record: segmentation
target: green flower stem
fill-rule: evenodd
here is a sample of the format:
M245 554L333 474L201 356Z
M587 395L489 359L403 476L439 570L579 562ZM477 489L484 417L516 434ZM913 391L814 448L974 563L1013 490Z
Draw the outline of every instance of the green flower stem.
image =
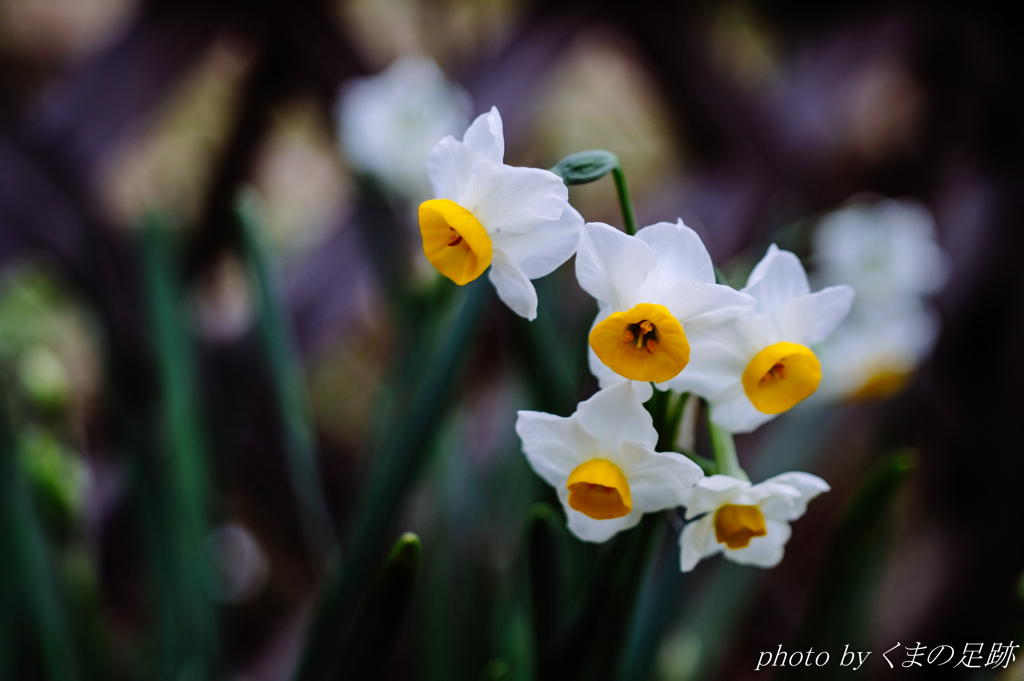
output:
M725 475L749 482L749 478L745 471L739 465L732 433L714 423L711 419L710 408L708 414L708 423L716 465L720 474Z
M637 231L637 224L633 207L625 177L619 158L614 154L605 150L591 150L573 154L564 158L550 170L563 179L567 186L591 183L612 172L624 220L626 234L635 235Z
M708 476L718 473L718 467L716 462L688 449L683 448L679 448L674 451L685 456L695 463L700 466L705 475Z
M621 162L617 162L612 171L615 184L624 221L626 233L632 236L636 234L638 228L633 205L623 170L621 166Z
M667 418L665 432L660 434L659 441L660 446L662 443L662 438L664 438L664 449L659 448L659 451L669 451L674 448L679 438L681 425L683 420L684 410L689 402L690 393L686 392L677 396L675 402L668 407L667 412ZM692 440L692 437L688 437L687 440ZM670 396L675 393L669 393Z

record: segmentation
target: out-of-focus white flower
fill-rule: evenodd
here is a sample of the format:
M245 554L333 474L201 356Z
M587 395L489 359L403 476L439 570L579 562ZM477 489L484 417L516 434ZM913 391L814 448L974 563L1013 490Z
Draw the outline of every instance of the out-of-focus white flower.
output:
M791 534L789 523L804 515L809 500L830 489L826 482L816 476L800 472L787 472L755 485L728 476L716 475L702 479L691 493L686 511L686 519L691 521L684 528L679 540L681 551L681 570L691 571L700 560L721 552L734 562L768 568L776 565L783 559L784 547Z
M434 61L425 56L413 55L400 58L378 75L359 79L347 85L340 102L339 111L340 138L346 159L353 168L374 175L396 194L413 201L420 201L430 196L430 183L424 166L433 146L445 136L461 134L468 125L471 106L468 96L463 89L448 79Z
M571 257L576 249L584 219L568 202L568 190L560 177L546 170L508 166L503 163L504 147L502 122L496 107L473 122L461 142L449 136L440 141L429 154L427 167L436 198L419 205L419 221L426 257L440 272L461 286L472 281L490 267L489 277L501 299L516 313L531 320L536 317L537 295L530 280L547 275Z
M934 311L919 302L907 301L903 305L884 308L859 308L855 303L853 312L827 340L814 348L822 363L823 387L816 399L824 400L847 399L859 400L887 398L896 394L908 383L921 360L930 352L939 331L939 320Z
M576 263L577 277L583 289L598 300L599 311L589 338L589 361L591 370L604 388L629 380L638 382L634 386L644 402L653 394L649 382L657 382L664 389L681 389L686 376L699 368L705 360L704 352L710 345L703 341L711 331L753 308L754 299L729 287L716 284L712 261L698 235L680 220L675 224L664 222L645 227L632 237L604 223L587 223L581 236ZM719 392L726 384L712 380L707 392Z
M545 481L554 486L568 518L568 527L581 540L602 543L619 531L636 526L643 514L686 504L689 494L702 475L701 469L687 458L675 453L654 452L658 437L651 418L629 383L600 391L580 404L572 416L564 418L540 412L519 411L516 427L530 465Z
M887 397L899 391L934 345L940 326L938 316L924 298L940 289L949 276L949 259L936 242L933 218L924 207L909 201L884 200L874 203L858 203L829 214L822 221L813 237L813 257L817 267L815 279L822 284L848 283L856 290L856 299L850 314L831 337L816 348L822 363L824 383L820 399L866 398Z
M682 387L703 396L712 404L711 417L719 425L735 433L749 432L800 402L816 390L821 379L820 361L808 346L822 342L838 325L849 311L854 295L852 288L844 285L829 287L811 294L806 273L796 255L772 245L750 275L743 292L753 297L757 303L752 313L729 324L713 326L700 339L701 347L692 349L706 359L681 376Z
M858 306L885 306L909 297L915 298L937 292L944 285L949 273L949 259L936 242L934 221L928 210L916 202L889 200L872 203L857 203L824 216L813 236L813 261L817 269L815 280L822 285L847 284L855 288Z

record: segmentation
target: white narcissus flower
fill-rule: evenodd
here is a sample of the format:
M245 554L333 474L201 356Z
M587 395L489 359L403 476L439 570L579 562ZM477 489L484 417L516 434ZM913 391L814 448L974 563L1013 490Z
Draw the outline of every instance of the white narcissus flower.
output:
M576 249L584 219L568 202L568 190L560 177L546 170L508 166L503 163L504 142L501 118L496 108L473 121L461 142L449 136L440 141L430 153L427 168L436 198L425 202L419 207L419 221L426 257L440 272L461 286L472 281L490 267L489 277L501 299L517 314L531 320L536 317L537 295L530 280L547 275L571 257Z
M908 298L916 298L937 292L947 280L950 267L949 258L936 241L934 221L927 209L915 202L890 200L873 203L860 202L826 215L815 230L812 242L813 261L817 269L815 280L823 285L850 284L857 293L857 305L884 306Z
M808 501L831 489L826 482L816 476L800 472L790 472L776 476L756 485L723 475L715 475L702 479L691 493L685 517L691 521L684 528L679 540L681 551L681 570L691 571L700 560L721 552L734 562L768 568L777 565L782 559L785 545L791 534L789 523L805 514Z
M820 399L864 399L888 397L899 391L909 380L913 372L933 346L940 328L939 317L924 298L942 288L949 274L949 259L936 242L934 220L924 207L909 201L882 200L875 203L859 202L834 212L823 218L814 235L812 256L817 268L815 280L823 284L848 283L856 290L856 298L850 314L831 337L815 349L821 359L824 382Z
M729 323L755 305L752 298L729 287L716 284L712 261L698 235L680 221L674 224L665 222L645 227L632 237L604 223L587 223L581 236L576 262L577 277L583 289L598 300L599 311L589 338L589 363L602 388L631 380L644 402L652 393L649 382L657 382L664 389L682 389L684 378L703 362L707 343L701 342L711 329ZM725 386L712 382L707 391L716 392Z
M398 59L380 74L356 80L346 86L339 104L339 136L346 159L353 168L379 178L391 190L409 200L421 201L429 197L431 189L425 166L429 153L439 140L449 135L461 134L468 125L471 106L468 96L462 88L450 81L432 59L419 55L410 55Z
M555 488L568 518L568 528L583 541L604 542L618 532L636 526L643 514L684 505L692 489L703 474L698 466L680 454L654 452L658 437L651 418L630 384L623 384L599 392L580 404L572 416L565 418L539 412L519 411L516 427L526 456L533 470Z
M883 399L896 395L909 383L917 366L930 351L938 335L940 323L934 311L917 301L906 301L902 306L891 305L886 308L859 307L856 303L851 314L828 339L814 348L821 361L823 378L822 387L815 399L824 400L860 400Z
M824 341L848 313L855 293L849 286L833 286L811 294L805 270L795 255L772 244L751 273L743 292L757 300L753 312L732 324L715 326L700 338L702 346L693 350L701 353L705 360L681 377L682 386L706 398L711 405L711 419L733 433L749 432L796 405L815 391L821 379L820 361L808 346Z

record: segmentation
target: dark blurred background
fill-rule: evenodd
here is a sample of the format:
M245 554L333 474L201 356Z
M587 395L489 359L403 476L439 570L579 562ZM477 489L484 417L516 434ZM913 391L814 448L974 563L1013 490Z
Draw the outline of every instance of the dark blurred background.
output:
M678 557L669 537L640 597L642 609L667 592L657 635L635 628L630 650L647 657L640 679L754 679L758 652L800 640L839 652L847 632L878 655L898 642L928 645L1005 642L1022 635L1024 372L1024 290L1020 275L1024 189L1024 41L1011 15L977 3L645 2L489 0L216 1L0 0L0 373L10 413L4 436L20 455L39 515L40 551L55 574L52 604L18 578L19 545L11 543L0 566L0 652L8 678L158 678L167 643L161 608L180 599L158 587L177 572L147 538L160 535L160 476L143 472L163 433L162 403L194 410L205 434L199 460L208 516L180 524L216 556L208 623L216 678L254 680L290 678L327 565L309 525L346 546L378 441L402 420L384 404L400 389L408 318L402 291L421 290L408 211L351 168L337 142L337 98L349 79L379 72L402 54L426 53L469 92L475 115L497 105L504 121L508 164L549 167L571 152L605 147L621 157L642 224L681 217L702 235L717 265L742 271L773 240L806 256L806 225L857 193L913 198L930 208L953 271L937 299L942 336L908 388L894 399L805 409L738 439L741 460L756 479L795 467L822 475L833 487L795 527L784 563L768 573L711 561L659 591ZM525 464L512 428L517 408L540 408L566 415L597 387L586 371L583 337L594 311L568 266L537 284L562 337L568 388L559 393L531 375L528 326L491 303L424 449L429 451L386 530L388 543L409 528L424 540L423 574L386 675L398 679L531 678L521 601L523 518L531 503L548 495ZM312 441L298 446L284 416L278 356L297 358L314 427ZM247 187L261 196L260 234L272 280L265 290L249 274L253 255L235 203ZM892 495L863 496L875 465L903 445L916 448L914 471ZM569 193L586 220L621 224L610 178ZM179 282L187 322L181 335L160 336L161 275ZM59 645L27 624L63 611L78 671L64 674ZM287 482L295 448L314 453L321 480L309 499ZM851 498L878 509L870 537L850 536ZM273 355L275 333L266 330L268 296L278 301L285 355ZM181 398L173 386L195 366L197 399ZM930 678L976 678L952 664L923 671ZM568 571L593 555L565 540ZM877 663L861 675L901 674ZM871 550L843 558L844 542Z

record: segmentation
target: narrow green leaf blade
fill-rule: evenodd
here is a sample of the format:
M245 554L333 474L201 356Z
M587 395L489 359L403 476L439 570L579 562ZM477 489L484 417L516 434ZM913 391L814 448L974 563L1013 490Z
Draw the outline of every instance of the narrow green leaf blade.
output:
M320 475L317 465L311 412L302 379L302 371L286 314L278 298L269 257L260 237L261 208L254 188L243 193L236 209L243 237L243 247L253 284L258 294L259 305L258 328L263 349L270 367L276 393L278 410L285 432L285 448L288 459L290 476L311 557L318 562L336 548L336 540L326 501L323 496Z
M298 681L323 681L336 675L337 643L347 632L354 612L386 548L384 539L411 486L422 469L451 402L450 396L461 375L469 347L492 294L489 283L481 278L466 286L462 303L452 323L437 329L437 343L416 343L408 348L409 361L422 369L411 376L401 376L395 391L408 399L406 408L399 410L381 410L382 418L393 427L387 428L382 442L373 457L373 464L357 505L348 562L328 584L311 626L302 660L295 676Z
M527 559L535 657L538 667L545 668L552 654L559 627L559 566L557 548L559 525L562 521L558 513L547 503L538 503L532 507L528 513L525 526L525 545Z
M343 651L337 679L359 681L379 678L388 665L407 612L422 563L422 547L418 536L411 532L403 534L395 544L376 583L353 622L350 637Z
M48 678L54 681L73 681L79 678L72 639L53 567L48 554L45 536L22 469L14 450L13 435L9 428L5 404L0 403L0 556L3 560L4 590L9 589L10 575L15 579L21 594L11 593L3 605L23 599L38 634ZM6 667L14 661L7 659L1 661ZM0 651L13 656L14 651Z
M180 281L173 255L175 250L168 225L160 215L149 215L142 231L141 254L149 327L157 371L160 413L155 431L164 435L159 440L134 443L133 462L140 488L154 498L143 503L146 538L157 602L161 614L159 644L162 676L173 679L189 673L193 679L209 679L217 649L217 616L207 589L205 540L208 524L210 486L206 434L202 417L192 343L184 323Z
M916 452L911 449L900 449L888 455L869 470L833 534L828 553L804 620L793 642L787 649L805 649L812 645L820 650L842 650L844 644L863 651L869 647L869 632L872 610L889 546L894 503L917 464ZM840 673L838 665L832 665L827 668L788 668L778 675L778 679L824 679Z

